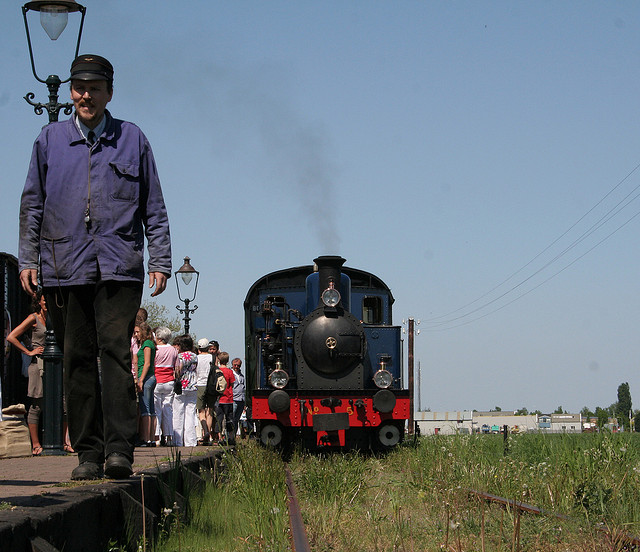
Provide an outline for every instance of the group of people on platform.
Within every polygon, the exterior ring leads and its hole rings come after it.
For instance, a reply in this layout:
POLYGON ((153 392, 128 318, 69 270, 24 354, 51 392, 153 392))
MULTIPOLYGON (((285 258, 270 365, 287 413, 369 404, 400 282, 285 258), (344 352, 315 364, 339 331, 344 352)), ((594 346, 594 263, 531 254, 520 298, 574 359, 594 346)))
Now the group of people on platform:
POLYGON ((180 335, 171 340, 172 331, 165 327, 159 327, 153 330, 146 321, 147 314, 144 309, 139 309, 131 342, 132 370, 137 392, 139 417, 138 430, 138 446, 191 446, 223 443, 234 444, 243 413, 246 421, 245 400, 245 378, 241 371, 242 361, 238 358, 232 359, 232 370, 228 367, 229 353, 219 350, 219 342, 203 338, 199 340, 195 349, 191 335, 180 335), (215 389, 209 380, 219 372, 225 383, 215 389))
MULTIPOLYGON (((133 378, 137 392, 138 410, 138 446, 191 446, 224 443, 234 444, 237 433, 245 434, 248 427, 245 405, 245 378, 241 371, 242 359, 234 358, 229 369, 229 353, 219 350, 218 341, 199 339, 195 348, 191 335, 179 335, 172 339, 172 331, 165 327, 158 327, 153 331, 147 323, 147 311, 141 307, 138 312, 131 344, 133 378), (227 383, 223 393, 207 393, 207 382, 212 369, 219 369, 227 383)), ((43 365, 42 354, 44 349, 47 309, 43 293, 39 290, 32 300, 32 313, 8 335, 7 340, 23 354, 23 374, 28 377, 28 397, 30 401, 27 417, 33 455, 40 455, 43 451, 40 441, 40 423, 43 401, 43 365)), ((64 451, 74 453, 69 441, 65 411, 64 436, 64 451)))

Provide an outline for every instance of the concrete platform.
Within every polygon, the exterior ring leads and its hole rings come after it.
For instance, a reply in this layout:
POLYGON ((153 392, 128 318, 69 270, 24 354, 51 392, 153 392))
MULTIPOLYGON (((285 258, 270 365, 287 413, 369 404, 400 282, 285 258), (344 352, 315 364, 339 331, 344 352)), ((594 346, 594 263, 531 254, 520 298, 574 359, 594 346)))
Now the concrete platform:
POLYGON ((183 516, 187 511, 183 496, 203 484, 203 470, 214 469, 223 450, 210 447, 193 447, 173 448, 136 448, 134 460, 134 476, 128 479, 116 481, 105 479, 98 482, 70 482, 70 473, 78 463, 77 455, 46 455, 35 457, 0 459, 0 551, 17 552, 39 550, 46 551, 65 550, 65 552, 106 550, 109 543, 140 540, 143 528, 147 539, 152 541, 164 508, 172 508, 175 503, 183 508, 183 516), (179 452, 180 463, 175 462, 179 452))

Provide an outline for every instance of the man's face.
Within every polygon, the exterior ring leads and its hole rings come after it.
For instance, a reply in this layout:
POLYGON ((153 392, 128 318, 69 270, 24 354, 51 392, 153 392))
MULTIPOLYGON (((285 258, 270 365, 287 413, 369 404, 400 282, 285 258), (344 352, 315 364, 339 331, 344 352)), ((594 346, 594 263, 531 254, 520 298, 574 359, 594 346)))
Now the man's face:
POLYGON ((242 364, 241 361, 234 361, 232 365, 233 369, 237 372, 239 372, 242 364))
POLYGON ((108 91, 107 81, 103 80, 87 81, 77 80, 73 80, 71 87, 71 97, 77 114, 81 122, 91 129, 95 128, 101 121, 105 111, 107 103, 112 99, 113 92, 108 91))

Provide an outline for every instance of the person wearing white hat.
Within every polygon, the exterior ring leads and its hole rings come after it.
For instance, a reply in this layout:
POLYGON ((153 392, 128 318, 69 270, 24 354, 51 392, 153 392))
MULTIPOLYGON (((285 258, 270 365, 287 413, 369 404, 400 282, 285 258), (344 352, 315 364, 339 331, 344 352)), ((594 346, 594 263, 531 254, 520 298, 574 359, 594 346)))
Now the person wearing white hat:
POLYGON ((198 418, 202 431, 202 436, 197 443, 202 444, 208 444, 210 440, 211 429, 213 425, 212 410, 208 408, 206 397, 206 389, 207 381, 213 360, 213 356, 209 352, 210 342, 207 338, 202 338, 197 341, 198 353, 197 380, 196 384, 197 390, 197 400, 196 407, 198 414, 198 418))

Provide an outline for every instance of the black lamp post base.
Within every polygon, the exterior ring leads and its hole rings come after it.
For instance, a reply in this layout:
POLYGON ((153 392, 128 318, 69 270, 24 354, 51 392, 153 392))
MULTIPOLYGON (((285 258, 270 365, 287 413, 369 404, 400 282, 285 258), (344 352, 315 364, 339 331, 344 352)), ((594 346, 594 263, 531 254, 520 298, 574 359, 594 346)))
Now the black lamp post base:
POLYGON ((43 447, 43 451, 42 452, 39 456, 65 456, 71 454, 71 453, 66 452, 64 449, 60 448, 51 448, 43 447))

